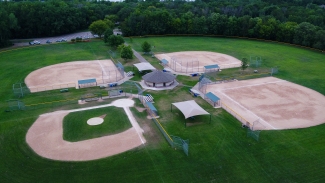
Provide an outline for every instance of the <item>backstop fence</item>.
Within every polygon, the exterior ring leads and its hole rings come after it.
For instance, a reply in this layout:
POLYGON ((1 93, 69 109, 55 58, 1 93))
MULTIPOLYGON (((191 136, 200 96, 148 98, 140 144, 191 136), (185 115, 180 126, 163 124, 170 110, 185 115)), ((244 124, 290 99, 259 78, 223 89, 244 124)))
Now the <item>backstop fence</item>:
POLYGON ((175 58, 171 58, 168 64, 169 68, 170 68, 176 72, 187 73, 195 73, 204 72, 204 68, 202 64, 200 67, 200 62, 197 60, 189 60, 191 61, 185 60, 179 60, 175 58))
POLYGON ((118 69, 113 69, 110 67, 104 67, 102 71, 102 75, 101 79, 97 79, 98 83, 107 84, 109 83, 118 82, 118 81, 123 79, 124 78, 124 69, 123 71, 118 69), (122 72, 123 74, 121 74, 122 72))

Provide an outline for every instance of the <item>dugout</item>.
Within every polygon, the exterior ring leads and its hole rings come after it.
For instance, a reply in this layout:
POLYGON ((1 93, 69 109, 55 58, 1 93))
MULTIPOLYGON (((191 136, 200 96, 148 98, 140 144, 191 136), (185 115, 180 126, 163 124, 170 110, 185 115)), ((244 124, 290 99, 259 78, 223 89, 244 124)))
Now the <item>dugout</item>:
POLYGON ((168 65, 168 61, 165 59, 164 59, 160 60, 160 61, 163 66, 167 66, 168 65))
POLYGON ((212 65, 210 65, 204 66, 204 73, 214 72, 219 71, 220 67, 216 64, 212 65))
POLYGON ((97 82, 96 79, 86 79, 84 80, 78 80, 78 88, 83 88, 97 86, 97 82))
POLYGON ((153 116, 158 116, 158 111, 151 102, 146 102, 146 105, 150 111, 147 111, 154 114, 153 116))
POLYGON ((217 97, 217 96, 210 92, 209 91, 206 95, 205 93, 205 98, 208 102, 209 103, 215 107, 218 106, 220 106, 220 98, 217 97))

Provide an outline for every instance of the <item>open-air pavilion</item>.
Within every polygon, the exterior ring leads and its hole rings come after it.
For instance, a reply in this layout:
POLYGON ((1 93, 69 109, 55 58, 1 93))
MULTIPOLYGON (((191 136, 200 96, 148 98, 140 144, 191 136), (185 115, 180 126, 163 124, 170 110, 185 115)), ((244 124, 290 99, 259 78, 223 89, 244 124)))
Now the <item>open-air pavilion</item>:
POLYGON ((210 123, 211 121, 211 114, 206 111, 201 107, 193 100, 189 100, 189 101, 178 102, 176 103, 172 103, 171 108, 171 112, 172 110, 172 105, 173 105, 179 109, 183 114, 185 118, 185 128, 186 126, 186 119, 187 119, 194 116, 201 115, 210 115, 210 123))
POLYGON ((147 70, 156 70, 155 66, 154 68, 150 63, 136 63, 138 64, 133 64, 139 71, 140 72, 147 70))

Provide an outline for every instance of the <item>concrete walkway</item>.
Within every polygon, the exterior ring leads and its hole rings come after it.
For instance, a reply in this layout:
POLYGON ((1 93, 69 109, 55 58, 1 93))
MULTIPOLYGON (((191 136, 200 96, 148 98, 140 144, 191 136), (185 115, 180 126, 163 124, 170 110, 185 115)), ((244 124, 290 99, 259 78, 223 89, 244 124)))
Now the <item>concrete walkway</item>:
POLYGON ((141 63, 150 63, 143 57, 142 56, 142 55, 138 53, 138 52, 133 49, 132 50, 134 54, 138 59, 141 63))

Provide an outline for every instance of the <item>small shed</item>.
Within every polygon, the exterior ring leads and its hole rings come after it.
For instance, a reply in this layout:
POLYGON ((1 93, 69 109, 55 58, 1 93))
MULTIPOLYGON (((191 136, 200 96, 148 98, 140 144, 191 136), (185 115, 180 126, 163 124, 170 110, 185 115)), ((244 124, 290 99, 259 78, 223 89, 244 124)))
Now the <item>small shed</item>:
POLYGON ((150 87, 166 87, 170 86, 174 83, 176 76, 170 73, 161 71, 162 70, 155 70, 155 71, 148 73, 141 78, 143 79, 145 84, 150 87))

